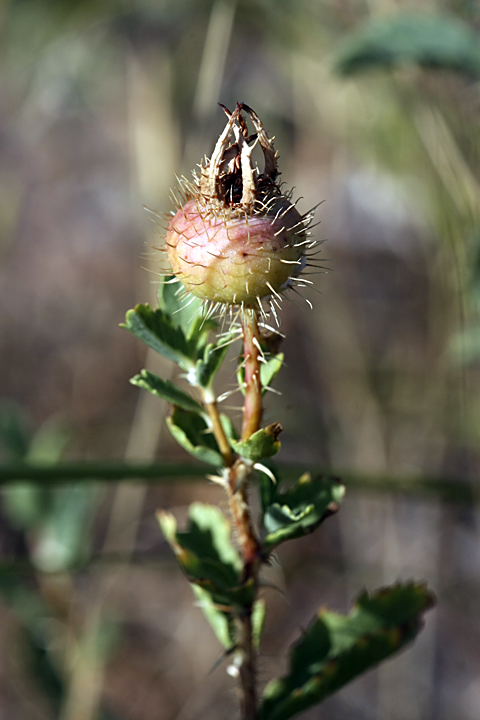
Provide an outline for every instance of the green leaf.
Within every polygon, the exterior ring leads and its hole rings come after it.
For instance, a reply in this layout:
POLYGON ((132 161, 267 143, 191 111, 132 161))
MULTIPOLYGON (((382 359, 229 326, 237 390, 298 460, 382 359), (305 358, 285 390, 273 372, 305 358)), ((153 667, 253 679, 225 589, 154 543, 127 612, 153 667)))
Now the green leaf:
POLYGON ((157 514, 162 530, 190 581, 198 585, 209 594, 212 603, 228 613, 231 607, 252 603, 255 591, 252 580, 243 585, 241 580, 242 564, 237 552, 230 541, 230 524, 221 511, 216 507, 197 502, 191 505, 189 511, 189 524, 186 531, 178 532, 174 516, 162 511, 157 514))
POLYGON ((205 347, 203 359, 199 359, 196 364, 195 371, 196 383, 203 388, 211 388, 215 376, 222 364, 229 347, 229 341, 217 344, 211 343, 205 347))
MULTIPOLYGON (((199 605, 221 644, 228 650, 232 649, 237 643, 237 632, 234 614, 217 605, 213 602, 211 594, 197 584, 191 582, 191 586, 199 605)), ((258 650, 264 623, 266 608, 264 599, 258 599, 254 605, 252 615, 252 629, 254 648, 258 650)))
POLYGON ((422 626, 422 614, 435 604, 434 595, 423 585, 410 583, 377 590, 371 597, 366 592, 360 596, 351 613, 345 616, 323 609, 293 647, 290 656, 290 669, 285 677, 273 680, 265 688, 260 713, 261 720, 285 720, 321 701, 359 675, 399 650, 416 636, 422 626))
POLYGON ((186 291, 181 282, 176 280, 174 274, 163 277, 159 285, 158 294, 158 302, 161 309, 172 318, 172 320, 176 326, 181 328, 186 336, 192 327, 192 319, 196 312, 200 312, 202 305, 202 300, 192 295, 188 295, 182 299, 181 295, 186 291))
POLYGON ((464 22, 452 16, 421 13, 401 14, 382 19, 375 19, 368 22, 349 37, 340 48, 335 65, 337 71, 343 75, 351 75, 370 68, 389 67, 407 63, 428 67, 462 72, 469 76, 478 77, 480 73, 480 47, 479 36, 464 22))
POLYGON ((68 429, 63 421, 56 416, 44 422, 36 432, 31 441, 26 457, 28 462, 37 463, 56 463, 60 461, 65 450, 72 437, 71 431, 68 429))
POLYGON ((0 409, 0 448, 9 459, 16 460, 25 459, 31 439, 31 432, 26 418, 21 408, 14 403, 2 402, 0 409))
POLYGON ((297 482, 293 487, 285 492, 281 492, 271 485, 271 491, 268 498, 263 492, 262 500, 264 504, 263 524, 266 534, 262 544, 267 553, 282 542, 304 536, 314 531, 324 520, 337 511, 344 494, 345 489, 338 479, 325 477, 312 478, 307 472, 297 482))
POLYGON ((175 362, 188 372, 194 365, 195 355, 182 329, 174 324, 170 316, 161 309, 153 310, 147 305, 137 305, 134 310, 129 310, 126 315, 126 323, 119 326, 126 329, 151 348, 163 356, 175 362))
POLYGON ((238 440, 239 436, 237 430, 234 425, 230 417, 224 414, 220 414, 220 418, 221 424, 226 435, 229 441, 234 441, 238 440))
POLYGON ((202 309, 203 301, 191 294, 182 297, 185 291, 183 285, 179 282, 171 282, 175 279, 175 275, 165 276, 160 284, 158 295, 159 306, 171 319, 174 325, 181 328, 191 347, 195 347, 197 358, 201 353, 206 343, 209 332, 217 328, 217 323, 211 319, 205 319, 205 314, 202 309))
POLYGON ((275 423, 254 433, 248 440, 241 442, 230 439, 231 446, 240 456, 247 460, 255 462, 268 458, 276 454, 280 450, 281 444, 278 440, 278 436, 281 431, 281 427, 279 423, 275 423))
POLYGON ((134 385, 147 390, 153 394, 185 410, 201 415, 206 415, 203 407, 193 398, 169 380, 163 380, 154 374, 146 370, 142 370, 141 372, 130 379, 130 383, 134 385))
POLYGON ((260 374, 262 389, 262 393, 266 392, 266 387, 268 387, 281 369, 284 359, 284 353, 280 353, 271 356, 265 355, 266 363, 261 363, 260 374))
MULTIPOLYGON (((39 547, 41 540, 40 536, 55 519, 55 511, 54 507, 58 491, 25 481, 18 481, 12 486, 5 488, 3 494, 3 503, 11 521, 15 526, 24 530, 31 530, 35 528, 36 539, 35 547, 39 547)), ((70 433, 58 418, 46 420, 37 431, 23 451, 25 460, 32 463, 37 463, 42 465, 58 463, 70 439, 70 433)))
POLYGON ((218 467, 223 465, 223 460, 215 439, 205 419, 199 415, 174 407, 172 414, 166 420, 168 428, 177 442, 188 452, 200 460, 207 463, 218 467))
MULTIPOLYGON (((265 352, 263 357, 265 361, 260 363, 260 375, 262 390, 262 395, 266 393, 267 389, 282 367, 284 358, 284 354, 280 353, 272 355, 267 352, 265 352)), ((245 378, 245 371, 244 367, 241 363, 237 369, 237 379, 243 395, 245 395, 245 390, 244 386, 245 378)))
POLYGON ((233 613, 220 608, 213 602, 211 594, 207 590, 192 582, 191 586, 199 605, 221 644, 228 650, 234 646, 236 641, 235 623, 233 613))
POLYGON ((253 644, 255 649, 258 650, 260 645, 261 637, 263 630, 266 612, 266 602, 261 598, 255 602, 252 614, 252 630, 253 644))

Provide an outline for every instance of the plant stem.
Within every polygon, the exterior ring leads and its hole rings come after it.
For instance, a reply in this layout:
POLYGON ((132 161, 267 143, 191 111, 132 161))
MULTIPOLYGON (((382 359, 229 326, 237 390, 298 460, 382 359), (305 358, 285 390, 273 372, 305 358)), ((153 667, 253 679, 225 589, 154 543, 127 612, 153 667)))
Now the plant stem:
POLYGON ((260 373, 260 348, 258 324, 258 311, 254 308, 248 308, 244 311, 243 320, 243 333, 245 376, 245 398, 241 441, 248 440, 260 427, 262 415, 262 399, 260 373))
POLYGON ((241 613, 238 617, 239 633, 238 648, 241 654, 241 661, 239 669, 241 689, 241 720, 257 720, 256 663, 257 655, 253 640, 252 614, 258 590, 258 573, 260 565, 260 544, 256 536, 251 519, 250 511, 248 503, 248 482, 251 472, 251 467, 240 458, 229 471, 227 487, 231 512, 235 526, 238 540, 243 556, 244 563, 242 580, 245 583, 253 579, 254 585, 254 601, 250 604, 244 606, 241 613))
POLYGON ((205 401, 204 404, 212 424, 212 431, 220 450, 226 467, 231 467, 234 463, 234 457, 222 425, 216 401, 211 402, 205 401))
MULTIPOLYGON (((245 462, 242 458, 235 458, 220 420, 217 403, 204 393, 204 404, 210 419, 213 433, 223 458, 226 469, 225 475, 231 513, 243 559, 243 583, 253 580, 256 598, 258 587, 259 553, 260 545, 252 523, 248 501, 248 484, 252 468, 250 463, 245 462)), ((262 401, 260 371, 260 348, 257 311, 253 308, 246 308, 243 317, 243 333, 245 376, 245 397, 241 441, 247 440, 260 428, 262 413, 262 401)), ((244 607, 238 617, 239 633, 238 649, 241 654, 241 661, 239 669, 241 688, 241 712, 242 720, 257 720, 256 663, 256 652, 253 639, 252 614, 255 600, 244 607)))
POLYGON ((253 644, 252 607, 246 609, 245 616, 241 618, 241 634, 240 641, 242 652, 242 662, 239 670, 242 690, 241 705, 241 714, 242 720, 257 720, 257 702, 256 679, 256 653, 253 644))
MULTIPOLYGON (((244 560, 243 582, 253 579, 256 597, 258 589, 259 551, 260 545, 252 524, 248 500, 248 484, 251 472, 251 465, 239 458, 229 472, 228 487, 230 506, 244 560)), ((246 441, 260 428, 262 413, 262 400, 260 370, 260 348, 257 309, 247 308, 242 316, 245 376, 245 397, 241 440, 246 441)), ((241 654, 241 662, 239 670, 241 687, 241 720, 257 720, 256 655, 253 639, 252 614, 254 603, 244 607, 238 619, 240 628, 239 647, 241 654)))

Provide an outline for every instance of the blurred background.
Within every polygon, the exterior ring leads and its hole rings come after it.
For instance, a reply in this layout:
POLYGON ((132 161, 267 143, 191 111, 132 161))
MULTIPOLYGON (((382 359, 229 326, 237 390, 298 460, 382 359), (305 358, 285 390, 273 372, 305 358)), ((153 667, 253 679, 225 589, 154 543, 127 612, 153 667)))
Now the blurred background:
MULTIPOLYGON (((283 425, 281 462, 345 474, 348 490, 343 509, 315 535, 284 547, 269 579, 287 592, 266 591, 268 611, 259 682, 284 671, 283 653, 321 604, 345 612, 361 589, 412 578, 428 580, 440 600, 415 646, 304 716, 308 720, 477 720, 480 713, 480 558, 477 478, 480 456, 480 134, 480 5, 470 0, 3 0, 0 9, 0 434, 2 461, 186 461, 164 429, 166 406, 127 383, 144 365, 166 378, 173 374, 169 363, 153 356, 117 325, 135 302, 155 302, 162 240, 154 213, 170 211, 169 189, 211 151, 226 118, 217 103, 247 102, 260 115, 280 154, 282 180, 294 189, 303 213, 321 201, 314 231, 331 272, 314 277, 316 290, 306 293, 313 310, 299 297, 283 306, 286 365, 275 384, 283 396, 269 394, 266 417, 283 425), (410 492, 398 492, 399 481, 411 478, 410 492)), ((234 682, 217 663, 221 651, 157 527, 155 508, 174 508, 180 517, 194 498, 225 504, 220 491, 204 483, 86 482, 50 486, 17 482, 2 486, 0 539, 0 720, 219 720, 238 716, 234 682)), ((222 382, 233 382, 234 364, 228 363, 222 382)))

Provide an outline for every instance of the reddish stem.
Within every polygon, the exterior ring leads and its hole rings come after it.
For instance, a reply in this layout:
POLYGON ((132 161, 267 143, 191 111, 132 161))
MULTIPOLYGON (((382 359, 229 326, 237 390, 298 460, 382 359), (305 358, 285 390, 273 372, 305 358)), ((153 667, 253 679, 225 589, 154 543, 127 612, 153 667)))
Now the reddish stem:
POLYGON ((260 350, 257 309, 247 308, 244 313, 243 322, 244 361, 245 375, 245 398, 241 441, 247 440, 260 428, 262 415, 262 400, 260 370, 260 350))

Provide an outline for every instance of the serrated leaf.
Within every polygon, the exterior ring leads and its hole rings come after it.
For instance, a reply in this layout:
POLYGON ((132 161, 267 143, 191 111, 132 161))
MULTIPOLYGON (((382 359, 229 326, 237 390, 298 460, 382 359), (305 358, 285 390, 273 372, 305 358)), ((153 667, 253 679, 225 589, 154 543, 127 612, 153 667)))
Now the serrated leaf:
POLYGON ((263 522, 265 533, 263 544, 264 549, 268 552, 282 542, 303 536, 312 532, 327 518, 339 509, 339 504, 343 497, 345 489, 338 479, 323 477, 313 478, 306 472, 291 489, 281 492, 270 483, 270 493, 262 492, 263 512, 263 522))
POLYGON ((351 613, 345 616, 326 610, 320 610, 313 622, 291 649, 289 674, 269 683, 264 690, 260 713, 260 720, 287 720, 296 714, 320 702, 354 678, 396 652, 414 639, 422 626, 422 614, 435 604, 434 595, 423 585, 410 583, 382 589, 369 596, 366 592, 359 597, 351 613))
POLYGON ((199 586, 209 594, 213 604, 228 612, 232 606, 242 606, 253 601, 255 589, 252 580, 243 585, 241 579, 242 564, 237 552, 230 541, 230 523, 217 507, 198 502, 191 505, 189 511, 189 524, 186 531, 178 533, 175 518, 169 513, 159 512, 158 517, 162 530, 191 582, 199 586))
POLYGON ((277 453, 280 449, 281 445, 277 438, 281 431, 281 427, 279 423, 275 423, 265 428, 258 431, 251 436, 248 440, 240 442, 233 439, 230 440, 231 445, 235 452, 245 459, 254 462, 271 457, 277 453))
POLYGON ((130 379, 130 383, 136 386, 147 390, 151 393, 187 411, 201 415, 205 415, 205 410, 196 400, 169 380, 164 380, 152 373, 146 370, 142 370, 141 372, 130 379))
POLYGON ((153 310, 147 305, 137 305, 135 309, 127 311, 125 324, 120 325, 151 348, 166 358, 175 362, 188 372, 193 368, 196 355, 181 328, 175 325, 170 316, 161 309, 153 310))
POLYGON ((339 50, 335 66, 339 74, 350 75, 370 68, 381 67, 390 67, 406 63, 417 64, 421 66, 458 71, 474 77, 480 76, 480 47, 479 36, 466 23, 452 16, 421 13, 405 14, 401 13, 384 19, 375 19, 368 22, 346 40, 339 50))
POLYGON ((223 465, 223 460, 215 439, 205 419, 196 413, 192 413, 175 406, 172 413, 166 420, 168 428, 177 442, 188 452, 198 459, 209 464, 214 465, 218 467, 223 465))

